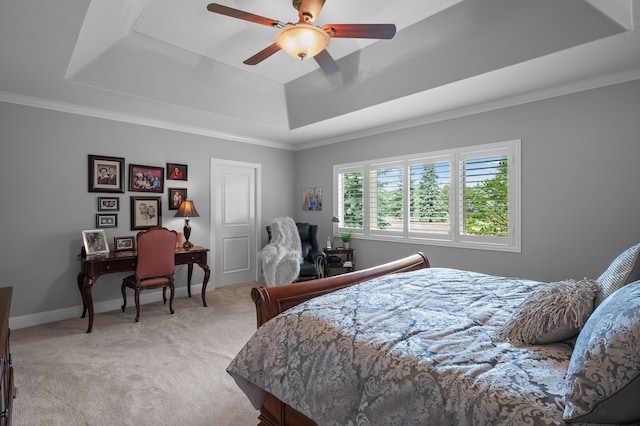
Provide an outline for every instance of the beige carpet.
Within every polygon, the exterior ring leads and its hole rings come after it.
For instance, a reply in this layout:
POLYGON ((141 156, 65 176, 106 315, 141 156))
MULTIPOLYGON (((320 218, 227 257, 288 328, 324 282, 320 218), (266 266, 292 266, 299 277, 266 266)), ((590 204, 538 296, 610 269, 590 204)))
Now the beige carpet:
POLYGON ((256 283, 247 283, 216 289, 207 293, 208 308, 203 308, 200 295, 174 300, 175 315, 171 315, 161 301, 141 306, 140 323, 134 323, 135 307, 131 303, 124 314, 120 310, 96 315, 92 333, 86 335, 87 319, 73 319, 11 331, 11 348, 17 392, 14 408, 13 425, 18 426, 88 426, 115 425, 156 426, 160 425, 219 426, 258 425, 257 412, 225 371, 227 365, 255 330, 255 312, 249 291, 256 283))

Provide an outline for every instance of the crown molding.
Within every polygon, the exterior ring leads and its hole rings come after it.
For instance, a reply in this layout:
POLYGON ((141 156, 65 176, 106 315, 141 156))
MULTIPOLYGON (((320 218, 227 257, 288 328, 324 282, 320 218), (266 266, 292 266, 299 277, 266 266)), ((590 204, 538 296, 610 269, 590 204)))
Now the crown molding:
POLYGON ((299 151, 324 146, 415 127, 500 109, 593 89, 640 79, 640 67, 620 72, 524 94, 434 114, 430 114, 417 118, 349 133, 330 138, 299 144, 293 144, 260 139, 250 138, 235 134, 220 132, 209 129, 161 120, 155 120, 130 114, 126 114, 89 107, 0 91, 0 102, 4 102, 92 117, 169 130, 226 140, 286 150, 299 151))
POLYGON ((101 109, 39 98, 7 92, 0 91, 0 102, 4 102, 74 114, 97 118, 162 129, 233 141, 281 149, 291 149, 291 145, 273 141, 250 138, 235 134, 220 132, 209 129, 193 126, 189 126, 178 123, 162 120, 155 120, 140 116, 115 112, 101 109))
POLYGON ((633 69, 555 87, 497 100, 478 104, 439 113, 430 114, 417 118, 368 129, 318 141, 297 145, 294 150, 303 150, 382 134, 394 131, 402 130, 434 123, 463 117, 510 107, 594 89, 627 82, 640 79, 640 68, 633 69))

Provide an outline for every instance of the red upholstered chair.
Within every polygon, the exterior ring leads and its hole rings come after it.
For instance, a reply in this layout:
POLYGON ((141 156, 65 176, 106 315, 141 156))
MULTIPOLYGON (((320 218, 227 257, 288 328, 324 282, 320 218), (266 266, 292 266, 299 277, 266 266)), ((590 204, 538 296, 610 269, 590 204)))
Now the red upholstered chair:
POLYGON ((135 290, 136 317, 134 321, 139 322, 140 310, 140 292, 144 289, 163 288, 163 301, 166 305, 166 287, 170 288, 170 313, 174 314, 173 306, 174 292, 175 249, 178 235, 175 231, 160 227, 155 227, 137 234, 137 261, 135 274, 124 278, 121 286, 124 303, 121 311, 125 311, 127 301, 126 296, 126 286, 135 290))

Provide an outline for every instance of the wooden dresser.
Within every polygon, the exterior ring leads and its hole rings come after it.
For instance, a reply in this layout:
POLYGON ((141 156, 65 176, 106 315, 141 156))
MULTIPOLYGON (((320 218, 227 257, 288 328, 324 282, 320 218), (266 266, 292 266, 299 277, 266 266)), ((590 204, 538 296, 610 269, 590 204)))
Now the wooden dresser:
POLYGON ((15 395, 15 389, 13 371, 11 363, 11 358, 9 340, 10 333, 9 326, 9 318, 12 293, 13 287, 2 287, 0 290, 0 359, 2 365, 0 381, 0 426, 11 425, 12 415, 13 399, 15 395))

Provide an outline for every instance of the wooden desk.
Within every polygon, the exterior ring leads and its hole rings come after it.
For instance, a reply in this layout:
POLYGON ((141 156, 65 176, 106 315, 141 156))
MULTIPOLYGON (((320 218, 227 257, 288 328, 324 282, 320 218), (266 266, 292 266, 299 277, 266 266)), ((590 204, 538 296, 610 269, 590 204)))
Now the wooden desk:
MULTIPOLYGON (((137 256, 134 252, 111 252, 108 256, 96 257, 87 257, 83 255, 80 256, 81 264, 81 270, 77 278, 78 285, 83 301, 83 312, 81 318, 84 318, 88 309, 89 315, 89 321, 87 333, 91 333, 94 316, 94 312, 91 289, 93 285, 101 275, 120 272, 135 271, 137 256)), ((207 307, 205 295, 210 274, 210 270, 207 263, 207 254, 209 250, 203 247, 195 246, 190 249, 178 248, 175 253, 175 265, 188 265, 188 296, 191 297, 191 282, 194 263, 198 265, 204 270, 204 276, 201 295, 202 294, 203 305, 207 307)))

